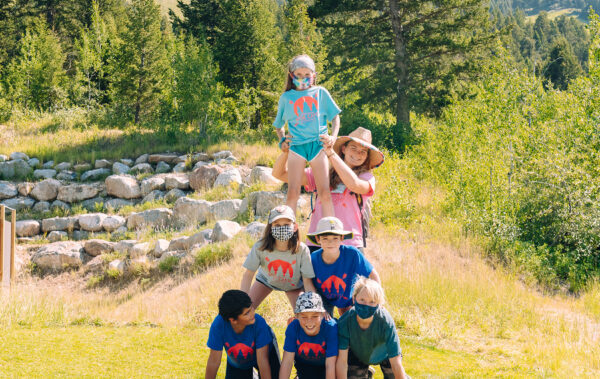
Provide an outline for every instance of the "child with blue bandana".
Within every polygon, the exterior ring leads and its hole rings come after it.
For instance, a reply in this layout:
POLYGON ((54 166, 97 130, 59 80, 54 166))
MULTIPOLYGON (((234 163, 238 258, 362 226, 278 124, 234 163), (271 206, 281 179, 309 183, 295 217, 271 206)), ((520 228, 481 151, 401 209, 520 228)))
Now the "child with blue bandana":
POLYGON ((402 355, 398 336, 393 318, 383 306, 384 302, 384 294, 381 286, 377 281, 362 277, 355 283, 353 298, 354 306, 340 317, 338 324, 338 342, 339 350, 336 365, 336 378, 369 378, 369 365, 380 365, 385 378, 403 379, 408 378, 402 364, 402 355))
POLYGON ((325 88, 315 85, 315 62, 308 55, 300 55, 293 58, 289 65, 286 89, 279 99, 277 115, 273 124, 277 130, 277 134, 280 139, 280 149, 284 143, 289 145, 290 153, 288 159, 288 188, 286 204, 295 211, 300 194, 302 177, 307 161, 314 173, 317 192, 323 207, 323 217, 334 216, 334 210, 329 185, 329 165, 327 157, 323 149, 323 145, 333 145, 337 137, 340 125, 339 117, 340 109, 325 88), (332 134, 328 134, 327 122, 332 123, 332 134), (287 123, 289 133, 286 137, 285 128, 287 123))

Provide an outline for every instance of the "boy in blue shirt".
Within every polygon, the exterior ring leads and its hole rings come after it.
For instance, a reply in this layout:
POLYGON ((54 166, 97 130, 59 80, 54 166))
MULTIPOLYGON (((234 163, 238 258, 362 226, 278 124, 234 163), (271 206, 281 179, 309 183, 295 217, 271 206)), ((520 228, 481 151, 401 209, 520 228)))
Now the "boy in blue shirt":
POLYGON ((285 335, 284 351, 279 378, 289 378, 292 370, 292 363, 295 363, 298 379, 335 379, 335 368, 338 345, 338 332, 336 323, 334 319, 325 320, 325 310, 320 296, 313 292, 305 292, 298 297, 295 309, 296 318, 288 325, 285 335))
POLYGON ((350 231, 345 231, 342 223, 337 217, 323 217, 318 223, 315 232, 307 235, 310 241, 322 247, 311 254, 311 259, 315 276, 313 283, 319 294, 323 299, 326 311, 333 317, 334 306, 338 308, 340 315, 351 307, 354 284, 359 276, 364 276, 381 283, 378 273, 367 259, 356 247, 342 244, 343 239, 351 239, 354 234, 350 231))
POLYGON ((275 335, 262 317, 254 312, 251 299, 245 292, 238 290, 230 290, 223 293, 218 305, 219 313, 211 325, 207 346, 211 349, 206 368, 205 378, 215 379, 220 365, 223 347, 227 355, 226 379, 253 379, 253 368, 257 368, 261 379, 277 379, 280 366, 279 355, 275 335))

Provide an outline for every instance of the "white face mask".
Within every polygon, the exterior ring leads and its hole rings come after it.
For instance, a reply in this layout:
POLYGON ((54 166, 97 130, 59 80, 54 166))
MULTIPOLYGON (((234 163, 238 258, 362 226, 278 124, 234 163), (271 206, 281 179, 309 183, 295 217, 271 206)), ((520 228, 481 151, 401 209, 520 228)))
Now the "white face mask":
POLYGON ((291 225, 282 225, 280 226, 273 226, 271 230, 271 234, 276 240, 283 241, 287 241, 291 239, 294 233, 293 226, 291 225))

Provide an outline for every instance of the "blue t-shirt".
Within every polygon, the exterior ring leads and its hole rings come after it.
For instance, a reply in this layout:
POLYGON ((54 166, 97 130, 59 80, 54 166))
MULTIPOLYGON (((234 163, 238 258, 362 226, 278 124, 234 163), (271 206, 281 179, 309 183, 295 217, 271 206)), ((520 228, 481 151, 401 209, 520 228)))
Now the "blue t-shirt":
POLYGON ((384 360, 401 355, 401 350, 398 336, 393 318, 385 308, 379 306, 374 315, 371 325, 365 330, 361 329, 358 323, 356 311, 354 307, 342 315, 338 321, 339 341, 339 350, 350 349, 355 356, 364 364, 378 364, 384 360))
POLYGON ((287 91, 282 94, 279 100, 277 115, 273 124, 277 129, 282 128, 287 122, 289 131, 293 137, 290 143, 292 145, 297 145, 317 141, 321 134, 327 134, 327 123, 333 120, 341 111, 329 93, 325 88, 318 86, 314 86, 306 90, 300 91, 292 89, 287 91))
POLYGON ((255 313, 255 323, 246 327, 241 334, 237 334, 233 329, 229 321, 225 321, 219 314, 214 320, 210 328, 207 346, 211 349, 219 351, 225 348, 227 355, 228 363, 237 368, 246 369, 255 366, 256 362, 256 350, 261 348, 273 341, 273 332, 264 319, 259 315, 255 313))
POLYGON ((313 365, 324 366, 327 358, 338 355, 338 332, 337 325, 335 320, 322 320, 319 333, 314 336, 308 336, 302 328, 299 321, 296 319, 288 325, 285 335, 284 351, 295 353, 295 359, 300 362, 313 365))
POLYGON ((344 308, 352 305, 352 297, 354 284, 358 276, 363 276, 368 277, 372 271, 373 267, 360 251, 355 246, 340 245, 340 255, 336 261, 331 264, 327 264, 323 261, 322 256, 323 250, 319 249, 311 254, 311 259, 315 276, 313 283, 321 296, 327 299, 330 303, 339 308, 344 308))

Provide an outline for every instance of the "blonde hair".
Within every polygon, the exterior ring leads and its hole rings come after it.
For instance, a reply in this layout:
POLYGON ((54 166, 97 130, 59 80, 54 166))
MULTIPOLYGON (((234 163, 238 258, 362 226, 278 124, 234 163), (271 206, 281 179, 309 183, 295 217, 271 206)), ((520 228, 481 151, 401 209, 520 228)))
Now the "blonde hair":
POLYGON ((367 278, 368 277, 359 276, 354 286, 353 299, 355 302, 357 297, 361 292, 366 291, 366 294, 376 301, 378 305, 383 305, 385 302, 385 298, 384 291, 380 284, 374 280, 367 278))

